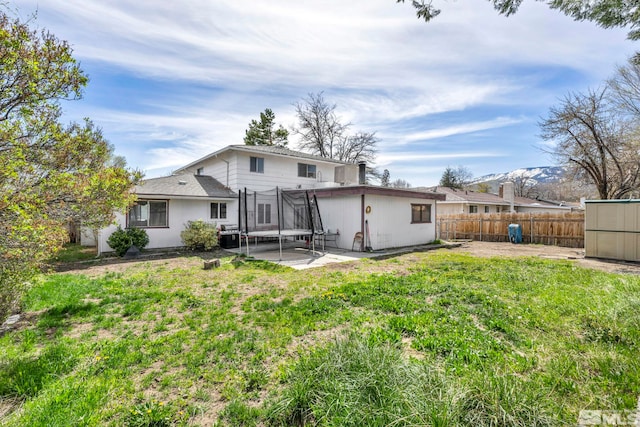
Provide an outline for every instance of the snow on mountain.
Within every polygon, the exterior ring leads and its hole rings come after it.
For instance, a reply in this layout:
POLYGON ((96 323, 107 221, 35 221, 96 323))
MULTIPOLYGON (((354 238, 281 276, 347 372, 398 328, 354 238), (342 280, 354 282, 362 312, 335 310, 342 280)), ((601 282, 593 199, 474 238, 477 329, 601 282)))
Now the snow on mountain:
POLYGON ((551 183, 559 181, 564 173, 564 168, 559 166, 546 166, 542 167, 534 167, 517 169, 509 172, 486 175, 472 179, 472 184, 487 183, 501 183, 507 181, 516 181, 524 179, 530 180, 531 184, 544 183, 551 183))

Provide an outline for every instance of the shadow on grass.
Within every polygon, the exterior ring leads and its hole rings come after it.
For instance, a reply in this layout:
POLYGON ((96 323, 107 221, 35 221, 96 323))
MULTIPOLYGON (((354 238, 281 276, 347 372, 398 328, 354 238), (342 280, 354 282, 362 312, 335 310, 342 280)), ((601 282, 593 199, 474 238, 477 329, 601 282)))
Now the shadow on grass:
POLYGON ((48 348, 41 354, 37 357, 21 358, 15 359, 6 364, 0 364, 0 397, 16 397, 24 399, 34 396, 51 382, 68 373, 75 367, 78 362, 78 358, 70 352, 67 346, 63 344, 58 344, 48 348))
POLYGON ((188 257, 198 257, 203 260, 210 260, 216 258, 223 258, 233 256, 234 252, 229 252, 223 249, 218 249, 208 252, 192 251, 176 248, 172 250, 145 250, 137 258, 127 259, 110 254, 88 260, 69 262, 63 262, 55 263, 50 265, 51 269, 56 272, 64 272, 87 269, 97 266, 103 266, 121 264, 131 264, 154 260, 167 260, 188 257))

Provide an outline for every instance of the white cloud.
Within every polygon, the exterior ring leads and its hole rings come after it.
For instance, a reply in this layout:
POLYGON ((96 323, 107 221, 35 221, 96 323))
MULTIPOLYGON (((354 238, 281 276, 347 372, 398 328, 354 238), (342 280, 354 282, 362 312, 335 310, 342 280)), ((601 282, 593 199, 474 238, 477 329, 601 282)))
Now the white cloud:
MULTIPOLYGON (((20 0, 21 15, 39 9, 37 23, 70 42, 78 58, 94 72, 155 81, 154 90, 138 89, 135 108, 125 100, 119 105, 102 101, 107 95, 97 94, 90 105, 70 108, 79 117, 90 115, 131 164, 157 172, 177 167, 228 144, 241 143, 247 124, 268 106, 274 110, 278 122, 288 127, 296 122, 292 103, 313 92, 324 90, 327 99, 338 104, 338 113, 357 130, 377 131, 384 137, 378 163, 392 167, 402 164, 403 172, 412 171, 429 180, 423 169, 409 165, 408 161, 484 158, 489 163, 510 141, 492 140, 485 153, 450 149, 449 157, 433 157, 425 152, 397 153, 398 146, 420 149, 421 143, 456 135, 486 133, 522 123, 522 116, 536 117, 568 90, 580 90, 603 79, 637 47, 625 39, 625 30, 604 30, 588 22, 576 23, 541 2, 525 1, 517 14, 508 18, 496 14, 490 1, 438 2, 443 14, 428 24, 417 19, 409 2, 398 4, 393 0, 271 0, 267 2, 191 0, 176 2, 110 0, 20 0), (445 124, 433 121, 436 114, 458 115, 445 124), (485 114, 469 117, 466 112, 484 108, 485 114), (571 71, 573 80, 567 80, 566 71, 571 71), (174 90, 158 90, 163 84, 174 90), (189 87, 183 94, 176 88, 189 87)), ((512 160, 516 168, 529 160, 526 154, 512 160)))

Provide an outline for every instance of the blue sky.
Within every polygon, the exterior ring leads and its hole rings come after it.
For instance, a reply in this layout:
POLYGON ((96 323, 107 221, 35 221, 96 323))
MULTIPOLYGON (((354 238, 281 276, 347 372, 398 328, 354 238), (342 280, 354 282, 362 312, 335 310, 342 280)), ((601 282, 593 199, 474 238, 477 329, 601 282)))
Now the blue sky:
MULTIPOLYGON (((488 1, 435 1, 443 13, 428 25, 416 18, 411 4, 396 4, 395 0, 277 0, 261 1, 185 0, 181 1, 123 0, 21 0, 13 6, 24 20, 37 11, 33 26, 46 29, 70 43, 90 81, 82 100, 63 104, 67 121, 90 117, 130 165, 144 170, 147 177, 161 176, 204 155, 231 144, 242 144, 247 124, 266 108, 273 109, 278 123, 288 128, 296 125, 294 105, 311 93, 323 91, 326 100, 335 104, 343 122, 352 122, 352 131, 376 132, 380 140, 376 167, 390 170, 392 180, 401 178, 415 186, 436 185, 446 166, 466 166, 475 176, 555 163, 542 150, 537 123, 566 93, 597 87, 640 46, 626 40, 625 30, 604 30, 591 23, 577 23, 537 1, 527 0, 516 15, 508 18, 496 14, 488 1)), ((288 146, 295 150, 298 141, 293 136, 288 146)))

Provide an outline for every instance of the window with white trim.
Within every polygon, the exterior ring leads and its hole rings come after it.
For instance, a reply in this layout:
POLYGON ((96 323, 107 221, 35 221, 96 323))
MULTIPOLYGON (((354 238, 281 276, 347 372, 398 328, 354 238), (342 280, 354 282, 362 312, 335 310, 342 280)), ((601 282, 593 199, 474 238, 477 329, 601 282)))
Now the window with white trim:
POLYGON ((264 158, 256 157, 250 157, 250 172, 260 173, 264 173, 264 158))
POLYGON ((164 227, 168 227, 168 200, 141 200, 143 199, 137 201, 135 205, 131 207, 128 213, 128 227, 139 227, 143 228, 164 227))
POLYGON ((271 204, 258 204, 257 207, 257 216, 258 214, 257 223, 260 224, 271 224, 271 204))
POLYGON ((210 215, 211 219, 226 219, 227 217, 227 203, 223 202, 212 202, 211 205, 210 211, 210 215))
POLYGON ((311 178, 316 178, 316 165, 306 164, 302 163, 298 163, 298 176, 300 177, 311 178))
POLYGON ((478 206, 476 205, 470 205, 469 208, 469 212, 470 214, 474 213, 478 213, 478 206))

